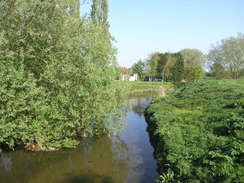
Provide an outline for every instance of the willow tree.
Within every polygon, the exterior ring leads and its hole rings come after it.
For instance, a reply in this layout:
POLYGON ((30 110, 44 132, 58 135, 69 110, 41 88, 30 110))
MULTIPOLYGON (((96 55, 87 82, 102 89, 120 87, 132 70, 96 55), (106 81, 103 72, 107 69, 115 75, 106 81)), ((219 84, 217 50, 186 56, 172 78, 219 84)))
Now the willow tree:
POLYGON ((216 77, 230 77, 234 79, 238 79, 243 76, 242 74, 244 70, 244 36, 243 34, 239 34, 235 37, 231 37, 227 39, 222 40, 220 43, 215 45, 210 51, 208 55, 209 65, 210 65, 212 74, 216 77))
POLYGON ((92 19, 102 24, 107 24, 108 22, 108 0, 93 0, 91 15, 92 19))
POLYGON ((171 80, 172 76, 173 76, 172 69, 175 67, 176 63, 176 58, 174 57, 170 54, 166 53, 163 57, 165 59, 162 59, 164 63, 161 68, 161 72, 162 76, 165 81, 171 80))
POLYGON ((121 94, 114 82, 116 75, 113 65, 115 57, 110 33, 101 27, 94 24, 92 18, 88 17, 80 17, 79 8, 79 0, 9 0, 0 2, 0 105, 0 144, 4 144, 13 149, 17 145, 23 145, 33 150, 50 150, 63 147, 72 147, 77 144, 77 137, 91 135, 107 134, 116 127, 111 124, 111 118, 115 118, 119 115, 118 112, 119 101, 121 94))
POLYGON ((179 52, 181 55, 184 61, 184 79, 187 81, 193 82, 194 81, 198 81, 202 78, 204 74, 204 70, 203 68, 205 61, 205 56, 200 50, 196 49, 184 49, 179 52))
POLYGON ((160 58, 160 53, 156 53, 158 52, 151 54, 149 60, 148 59, 147 64, 149 67, 149 74, 151 77, 155 77, 158 76, 158 72, 157 71, 158 65, 160 58))
POLYGON ((160 54, 160 59, 158 63, 158 73, 160 73, 164 81, 172 81, 177 82, 182 80, 183 79, 184 65, 182 56, 178 53, 164 53, 160 54))
POLYGON ((143 61, 139 60, 139 61, 134 64, 133 64, 132 68, 131 68, 133 72, 138 74, 140 80, 142 80, 144 76, 145 67, 145 63, 143 61))

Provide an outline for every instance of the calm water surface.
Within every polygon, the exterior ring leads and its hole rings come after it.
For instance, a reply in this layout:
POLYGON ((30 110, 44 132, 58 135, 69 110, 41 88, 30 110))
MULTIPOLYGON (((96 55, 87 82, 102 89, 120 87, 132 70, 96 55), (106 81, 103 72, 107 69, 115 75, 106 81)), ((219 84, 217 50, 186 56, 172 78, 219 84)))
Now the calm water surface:
POLYGON ((0 183, 153 183, 158 177, 156 170, 156 161, 153 156, 153 149, 149 141, 147 130, 146 132, 147 125, 144 118, 143 111, 151 101, 151 97, 139 97, 129 99, 129 103, 131 108, 126 117, 127 122, 124 130, 119 137, 114 137, 110 138, 106 137, 86 139, 75 149, 62 150, 57 152, 44 152, 38 153, 22 151, 13 152, 9 153, 5 153, 0 156, 0 183))

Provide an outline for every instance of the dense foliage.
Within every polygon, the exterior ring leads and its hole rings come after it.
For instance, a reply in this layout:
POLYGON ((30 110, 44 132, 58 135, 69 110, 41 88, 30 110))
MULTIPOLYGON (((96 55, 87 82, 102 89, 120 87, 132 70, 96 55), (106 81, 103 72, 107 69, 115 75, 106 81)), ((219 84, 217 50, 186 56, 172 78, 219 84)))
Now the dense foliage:
POLYGON ((191 82, 198 81, 203 78, 204 72, 203 68, 205 61, 205 57, 203 53, 199 50, 195 49, 184 49, 179 52, 182 56, 184 61, 184 80, 188 82, 191 82))
POLYGON ((200 51, 196 49, 185 49, 175 53, 168 53, 170 52, 162 53, 158 52, 151 54, 149 58, 144 62, 140 61, 134 64, 132 68, 134 72, 139 74, 140 76, 144 76, 144 80, 158 80, 178 82, 184 80, 188 82, 194 82, 198 81, 203 78, 204 72, 203 65, 204 67, 205 58, 204 54, 200 51))
POLYGON ((214 77, 219 78, 230 78, 237 79, 243 77, 244 77, 244 36, 243 34, 239 34, 235 37, 231 37, 226 39, 221 40, 221 42, 213 46, 208 55, 208 57, 210 68, 210 72, 214 77))
MULTIPOLYGON (((90 135, 107 134, 110 130, 116 128, 111 123, 111 118, 116 119, 118 110, 119 100, 121 97, 121 90, 114 81, 116 74, 114 63, 114 50, 112 44, 112 38, 108 30, 108 25, 107 18, 102 18, 102 22, 96 21, 94 17, 80 17, 80 11, 79 0, 51 0, 47 1, 39 0, 9 0, 0 2, 0 123, 0 144, 13 148, 17 145, 25 145, 27 148, 41 150, 49 150, 64 147, 72 147, 78 143, 77 137, 90 135)), ((99 12, 103 11, 107 12, 107 0, 105 5, 99 12)), ((101 14, 107 16, 106 12, 101 14)))
POLYGON ((141 61, 136 62, 132 67, 132 70, 133 72, 138 74, 140 80, 142 80, 144 76, 145 64, 144 62, 140 60, 141 61))
POLYGON ((194 83, 188 83, 177 92, 165 98, 161 98, 150 105, 146 112, 146 116, 149 124, 149 130, 152 135, 152 140, 155 146, 157 159, 159 160, 159 166, 162 174, 161 178, 161 182, 186 182, 203 183, 230 182, 237 183, 244 182, 244 113, 244 80, 232 80, 214 81, 194 83))
MULTIPOLYGON (((167 52, 163 53, 159 52, 152 53, 147 60, 144 61, 143 73, 140 68, 140 73, 142 73, 146 80, 157 80, 162 79, 166 81, 180 81, 184 80, 187 82, 195 82, 199 81, 204 78, 204 74, 205 75, 214 79, 239 79, 244 77, 244 36, 241 32, 235 37, 231 37, 224 39, 212 46, 209 52, 205 56, 200 50, 196 49, 191 49, 187 48, 175 53, 171 53, 167 52), (175 69, 181 72, 174 73, 175 69), (184 74, 182 76, 182 69, 184 74)), ((136 65, 142 61, 138 61, 133 67, 138 66, 136 65)))
POLYGON ((150 56, 150 58, 146 61, 147 69, 147 75, 150 77, 156 77, 154 78, 160 77, 165 81, 172 81, 177 82, 183 80, 184 72, 184 61, 182 56, 178 53, 155 53, 150 56))

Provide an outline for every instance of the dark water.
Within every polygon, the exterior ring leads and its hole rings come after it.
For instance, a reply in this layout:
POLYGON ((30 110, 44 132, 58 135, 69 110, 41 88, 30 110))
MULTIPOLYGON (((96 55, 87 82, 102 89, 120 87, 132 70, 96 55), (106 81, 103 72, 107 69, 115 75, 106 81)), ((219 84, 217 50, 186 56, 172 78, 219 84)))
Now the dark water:
POLYGON ((44 152, 38 153, 22 151, 13 152, 9 153, 5 153, 0 156, 0 183, 153 183, 158 177, 156 170, 156 162, 153 156, 153 149, 150 144, 148 134, 146 130, 147 125, 144 118, 143 112, 145 108, 151 101, 150 97, 137 97, 129 100, 129 102, 131 109, 126 117, 127 122, 124 130, 119 137, 106 137, 86 139, 75 149, 63 150, 56 152, 44 152))

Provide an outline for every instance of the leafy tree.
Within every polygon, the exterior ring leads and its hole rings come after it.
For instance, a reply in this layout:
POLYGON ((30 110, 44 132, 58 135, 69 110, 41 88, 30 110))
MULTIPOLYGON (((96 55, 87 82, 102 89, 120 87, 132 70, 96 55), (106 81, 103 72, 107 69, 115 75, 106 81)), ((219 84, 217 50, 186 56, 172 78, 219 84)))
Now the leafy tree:
POLYGON ((203 53, 199 50, 195 49, 185 49, 178 52, 182 55, 184 62, 184 79, 187 81, 198 81, 202 78, 204 73, 203 66, 205 61, 205 57, 203 53))
POLYGON ((177 81, 177 82, 182 80, 183 79, 184 65, 183 60, 180 54, 174 53, 165 53, 160 55, 160 60, 158 64, 158 74, 159 72, 163 79, 163 80, 168 81, 177 81))
POLYGON ((242 34, 238 34, 237 37, 231 37, 227 39, 222 40, 221 43, 215 45, 210 51, 208 55, 208 58, 210 66, 211 66, 212 72, 216 77, 220 77, 223 73, 230 73, 225 75, 227 78, 229 74, 231 78, 237 79, 241 77, 242 70, 244 69, 244 35, 242 34))
POLYGON ((92 19, 102 24, 107 24, 108 20, 108 0, 93 0, 91 15, 92 19))
POLYGON ((184 60, 184 65, 185 67, 189 67, 195 65, 203 66, 203 65, 205 61, 205 57, 204 55, 200 50, 196 49, 184 49, 179 52, 182 56, 184 60))
POLYGON ((121 113, 117 110, 122 96, 121 89, 114 81, 116 75, 116 71, 114 66, 115 52, 113 48, 111 35, 106 27, 97 24, 89 17, 80 18, 79 13, 79 4, 78 0, 52 0, 48 1, 38 0, 8 0, 0 3, 0 100, 0 144, 4 144, 13 149, 17 145, 24 145, 28 148, 34 150, 48 150, 66 147, 74 147, 78 142, 76 137, 91 135, 107 134, 112 130, 117 128, 120 123, 112 123, 110 118, 117 119, 121 113))
POLYGON ((177 53, 175 54, 174 54, 171 56, 175 59, 175 63, 174 68, 173 66, 171 73, 172 71, 172 80, 175 82, 181 82, 183 80, 184 76, 184 61, 181 55, 182 54, 177 53))
POLYGON ((211 73, 210 71, 211 76, 215 77, 216 79, 231 78, 230 73, 227 71, 225 69, 221 63, 215 62, 217 63, 213 63, 213 64, 210 68, 211 73))
POLYGON ((196 65, 197 66, 193 66, 185 68, 184 73, 184 77, 186 81, 191 82, 195 82, 200 80, 201 79, 202 79, 204 73, 203 72, 202 68, 196 65))
POLYGON ((177 53, 155 53, 151 55, 149 60, 147 60, 147 65, 149 65, 149 75, 153 77, 161 77, 166 81, 181 81, 183 78, 184 64, 183 59, 181 55, 177 53))
POLYGON ((172 55, 169 53, 164 53, 166 54, 161 54, 160 59, 158 66, 158 71, 161 75, 163 79, 163 80, 167 81, 171 80, 171 79, 173 75, 172 70, 174 66, 175 68, 176 62, 176 58, 172 55))
POLYGON ((132 66, 132 71, 138 74, 139 78, 142 79, 143 79, 145 66, 144 62, 140 60, 141 61, 139 61, 132 66))
POLYGON ((158 74, 157 70, 159 61, 160 59, 160 53, 153 53, 152 55, 151 53, 149 60, 147 62, 149 66, 149 75, 152 76, 157 76, 158 74))

